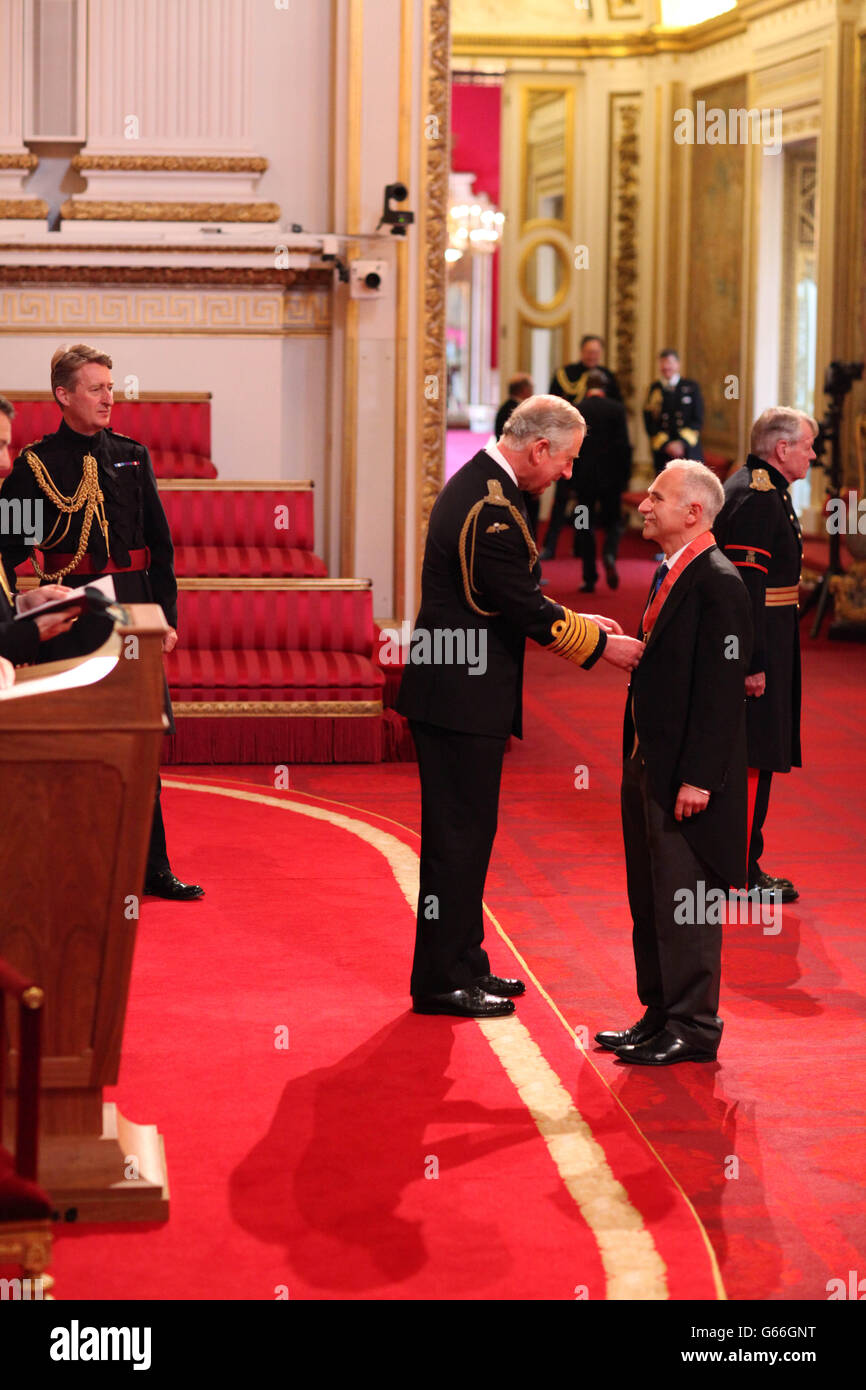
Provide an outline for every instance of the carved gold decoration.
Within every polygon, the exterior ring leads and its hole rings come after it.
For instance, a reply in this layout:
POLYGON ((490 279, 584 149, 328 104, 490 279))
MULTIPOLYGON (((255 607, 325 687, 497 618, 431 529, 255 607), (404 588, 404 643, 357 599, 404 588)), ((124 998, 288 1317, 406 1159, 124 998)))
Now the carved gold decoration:
POLYGON ((35 198, 24 198, 20 199, 0 199, 0 219, 24 219, 37 220, 47 218, 49 210, 48 205, 44 200, 35 198))
POLYGON ((518 276, 519 288, 530 312, 527 316, 527 320, 536 324, 540 321, 534 316, 544 316, 543 322, 546 326, 549 322, 548 315, 554 315, 569 296, 571 284, 572 262, 567 252, 559 240, 549 234, 541 233, 523 244, 518 265, 518 276), (528 277, 531 258, 539 246, 551 246, 555 252, 560 265, 561 275, 559 287, 550 301, 540 302, 529 290, 528 277))
MULTIPOLYGON (((503 32, 473 33, 455 33, 452 48, 454 58, 498 57, 527 59, 560 58, 582 59, 589 58, 645 57, 661 54, 688 54, 747 33, 748 27, 745 10, 741 0, 738 8, 691 29, 672 31, 636 29, 628 32, 560 36, 551 34, 503 32)), ((776 0, 776 8, 784 9, 791 0, 776 0)), ((764 0, 767 12, 772 6, 772 0, 764 0)))
POLYGON ((148 289, 23 288, 0 290, 0 315, 5 333, 59 333, 80 331, 143 334, 208 334, 281 336, 294 333, 319 336, 329 333, 331 324, 331 290, 310 289, 297 291, 239 291, 148 289))
POLYGON ((172 709, 175 717, 239 717, 243 716, 268 717, 301 717, 305 716, 332 717, 375 717, 381 715, 383 709, 382 700, 374 701, 216 701, 199 702, 172 701, 172 709))
MULTIPOLYGON (((409 364, 410 271, 409 248, 406 238, 397 238, 396 261, 396 302, 397 336, 395 347, 393 535, 394 543, 392 604, 395 612, 403 613, 407 597, 406 588, 407 493, 409 450, 408 412, 410 375, 409 364)), ((413 0, 401 0, 400 63, 398 110, 398 149, 397 178, 407 186, 411 187, 412 147, 412 109, 414 6, 413 0)))
POLYGON ((212 203, 159 202, 143 201, 108 201, 69 199, 60 207, 61 218, 70 220, 157 221, 204 222, 277 222, 280 217, 280 206, 274 202, 251 203, 232 202, 212 203))
POLYGON ((170 266, 154 264, 150 266, 82 265, 11 265, 0 266, 0 284, 86 284, 110 286, 115 284, 184 286, 201 285, 281 286, 287 289, 291 287, 330 287, 334 273, 328 268, 289 269, 283 270, 253 267, 204 267, 178 265, 170 266))
POLYGON ((635 342, 637 319, 639 189, 641 96, 637 94, 612 94, 610 114, 611 162, 609 192, 608 338, 611 349, 611 362, 620 382, 624 401, 631 408, 635 391, 635 342))
POLYGON ((0 169, 26 169, 31 170, 36 168, 38 164, 38 158, 35 154, 28 152, 22 153, 0 153, 0 169))
POLYGON ((443 483, 446 405, 446 379, 445 329, 446 319, 446 262, 443 255, 448 242, 447 224, 449 193, 450 143, 450 44, 448 0, 425 0, 424 13, 421 143, 422 196, 420 200, 421 294, 419 361, 418 458, 417 573, 420 590, 420 568, 430 511, 443 483))
POLYGON ((98 170, 169 171, 198 172, 265 172, 269 166, 267 158, 255 156, 194 156, 172 155, 102 155, 82 153, 73 157, 70 164, 76 171, 98 170))

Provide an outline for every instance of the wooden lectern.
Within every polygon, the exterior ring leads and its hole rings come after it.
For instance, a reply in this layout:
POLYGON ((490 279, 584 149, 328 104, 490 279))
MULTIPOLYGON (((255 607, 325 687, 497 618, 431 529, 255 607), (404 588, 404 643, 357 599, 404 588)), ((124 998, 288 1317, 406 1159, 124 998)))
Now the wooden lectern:
POLYGON ((3 798, 3 829, 0 846, 0 956, 45 987, 39 1180, 61 1214, 84 1221, 166 1220, 168 1193, 163 1144, 155 1125, 133 1125, 101 1097, 103 1088, 117 1081, 161 746, 166 726, 161 642, 168 625, 155 604, 123 607, 107 640, 88 657, 19 669, 15 686, 0 693, 0 782, 3 798))

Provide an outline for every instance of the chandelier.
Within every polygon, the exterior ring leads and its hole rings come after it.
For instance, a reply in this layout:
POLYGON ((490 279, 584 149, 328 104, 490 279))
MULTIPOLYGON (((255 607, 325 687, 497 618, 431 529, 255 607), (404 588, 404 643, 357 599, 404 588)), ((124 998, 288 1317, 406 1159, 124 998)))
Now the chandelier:
POLYGON ((495 250, 502 233, 505 216, 491 203, 487 193, 472 195, 472 201, 455 202, 449 207, 448 222, 449 246, 445 253, 447 261, 456 261, 467 251, 491 253, 495 250))

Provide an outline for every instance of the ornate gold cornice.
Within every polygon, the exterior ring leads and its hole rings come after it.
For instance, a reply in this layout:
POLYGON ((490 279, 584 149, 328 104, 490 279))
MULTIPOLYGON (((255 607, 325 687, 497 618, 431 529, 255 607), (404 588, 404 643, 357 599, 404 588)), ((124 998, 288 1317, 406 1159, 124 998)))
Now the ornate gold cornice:
POLYGON ((29 151, 22 153, 0 153, 0 169, 26 169, 31 170, 36 168, 38 164, 38 157, 29 151))
MULTIPOLYGON (((669 31, 653 28, 639 31, 584 35, 510 34, 455 34, 451 49, 454 57, 491 57, 572 58, 576 59, 654 56, 660 54, 688 54, 747 32, 748 24, 741 11, 737 10, 717 17, 687 30, 669 31)), ((765 12, 782 7, 791 0, 771 0, 765 12)))
MULTIPOLYGON (((21 241, 0 241, 0 252, 28 253, 50 251, 56 255, 59 249, 77 254, 81 252, 118 253, 124 254, 143 253, 154 255, 155 243, 114 242, 68 242, 59 248, 57 241, 35 242, 28 239, 26 243, 21 241)), ((176 243, 172 245, 160 244, 160 252, 165 253, 173 252, 198 256, 218 255, 223 257, 237 255, 263 254, 263 244, 259 242, 245 244, 195 245, 176 243)), ((321 255, 321 247, 313 245, 288 245, 280 242, 278 232, 274 247, 284 245, 290 255, 321 255)))
POLYGON ((420 591, 420 569, 430 512, 443 483, 447 384, 445 340, 447 279, 444 254, 448 241, 447 224, 450 158, 450 57, 449 0, 426 0, 424 19, 424 64, 421 129, 421 160, 422 190, 419 244, 421 248, 421 290, 418 433, 417 569, 420 591))
POLYGON ((81 172, 88 170, 172 171, 193 172, 239 172, 262 173, 269 167, 267 158, 256 156, 199 156, 177 155, 102 155, 82 153, 73 157, 70 167, 81 172))
POLYGON ((0 219, 25 219, 36 220, 48 218, 48 204, 43 199, 29 198, 23 199, 0 199, 0 219))
POLYGON ((173 266, 155 265, 150 266, 80 265, 0 265, 0 284, 14 285, 35 284, 83 284, 106 286, 114 284, 135 285, 165 285, 177 287, 223 285, 261 287, 266 286, 303 289, 331 287, 333 280, 333 271, 325 267, 279 270, 270 268, 173 266))
POLYGON ((277 222, 280 216, 280 206, 274 202, 251 203, 201 203, 130 201, 108 201, 69 199, 60 207, 61 218, 71 220, 157 221, 198 222, 277 222))

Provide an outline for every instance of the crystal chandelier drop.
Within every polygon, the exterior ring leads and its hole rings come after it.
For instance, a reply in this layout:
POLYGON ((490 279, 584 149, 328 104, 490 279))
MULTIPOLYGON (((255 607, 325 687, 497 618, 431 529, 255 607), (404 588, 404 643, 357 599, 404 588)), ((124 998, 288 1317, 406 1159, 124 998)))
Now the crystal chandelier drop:
MULTIPOLYGON (((452 261, 459 259, 466 251, 493 253, 501 236, 505 217, 491 202, 486 193, 474 194, 462 188, 449 208, 448 219, 449 245, 445 258, 452 261)), ((468 179, 474 181, 473 176, 469 174, 468 179)))

